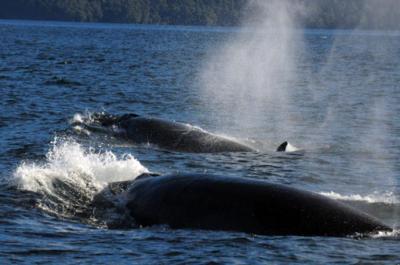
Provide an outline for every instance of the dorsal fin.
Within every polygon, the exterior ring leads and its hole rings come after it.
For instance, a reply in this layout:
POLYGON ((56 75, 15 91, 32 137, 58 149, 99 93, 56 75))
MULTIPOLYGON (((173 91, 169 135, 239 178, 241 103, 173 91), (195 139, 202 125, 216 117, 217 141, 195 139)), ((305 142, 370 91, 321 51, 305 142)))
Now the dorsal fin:
POLYGON ((288 142, 286 141, 284 142, 278 147, 276 151, 279 152, 285 152, 288 144, 288 142))

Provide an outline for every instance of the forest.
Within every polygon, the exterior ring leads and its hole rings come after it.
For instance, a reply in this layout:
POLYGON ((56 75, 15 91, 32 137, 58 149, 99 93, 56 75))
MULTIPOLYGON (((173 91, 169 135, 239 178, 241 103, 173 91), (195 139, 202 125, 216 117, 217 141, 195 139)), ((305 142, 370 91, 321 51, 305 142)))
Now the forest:
MULTIPOLYGON (((105 22, 128 23, 153 24, 194 25, 233 26, 239 25, 241 18, 253 11, 247 6, 248 0, 67 0, 1 0, 0 5, 0 19, 18 19, 51 20, 90 22, 105 22)), ((308 28, 349 28, 400 29, 400 0, 386 0, 382 1, 374 0, 289 0, 294 4, 299 3, 303 5, 305 11, 301 16, 302 25, 308 28)), ((267 4, 273 0, 264 0, 267 4)))

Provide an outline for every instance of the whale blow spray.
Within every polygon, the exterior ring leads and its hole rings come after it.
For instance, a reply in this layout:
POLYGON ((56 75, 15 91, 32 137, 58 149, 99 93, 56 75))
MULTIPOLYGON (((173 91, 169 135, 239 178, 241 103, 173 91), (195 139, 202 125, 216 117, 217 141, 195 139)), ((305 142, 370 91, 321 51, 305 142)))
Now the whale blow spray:
POLYGON ((265 139, 282 139, 282 132, 289 133, 291 111, 291 95, 294 88, 293 83, 296 78, 295 70, 296 58, 296 51, 302 48, 302 34, 300 30, 296 30, 301 6, 291 4, 287 1, 250 1, 247 7, 248 15, 243 21, 241 29, 235 32, 220 47, 213 51, 206 63, 200 76, 202 91, 209 107, 213 112, 214 123, 221 129, 239 128, 247 135, 265 133, 254 131, 257 125, 267 122, 271 129, 265 139))

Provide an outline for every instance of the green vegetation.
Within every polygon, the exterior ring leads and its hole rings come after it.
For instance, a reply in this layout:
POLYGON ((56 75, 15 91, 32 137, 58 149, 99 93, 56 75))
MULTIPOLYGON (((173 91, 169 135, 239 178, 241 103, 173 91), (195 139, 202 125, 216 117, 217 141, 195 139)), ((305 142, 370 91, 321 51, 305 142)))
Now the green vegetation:
MULTIPOLYGON (((245 8, 247 0, 0 0, 0 18, 7 19, 26 19, 59 20, 97 22, 112 22, 158 24, 199 25, 210 25, 231 26, 238 25, 241 16, 250 11, 245 8)), ((364 28, 400 28, 400 5, 397 0, 290 0, 294 2, 301 2, 305 7, 303 18, 304 25, 313 28, 352 28, 358 26, 364 28)))
POLYGON ((204 0, 0 0, 0 18, 27 19, 62 20, 96 22, 146 23, 151 24, 170 24, 193 25, 236 25, 240 16, 240 11, 246 0, 216 0, 212 1, 204 0))

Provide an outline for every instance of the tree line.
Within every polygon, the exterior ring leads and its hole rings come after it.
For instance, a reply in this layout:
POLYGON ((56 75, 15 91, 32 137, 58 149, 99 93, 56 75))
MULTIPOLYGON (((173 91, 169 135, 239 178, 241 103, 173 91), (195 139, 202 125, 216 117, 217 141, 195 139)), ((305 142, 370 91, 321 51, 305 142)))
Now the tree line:
POLYGON ((59 20, 91 22, 107 22, 130 23, 163 24, 194 25, 219 25, 223 26, 232 25, 236 25, 240 16, 240 11, 246 0, 215 0, 211 1, 203 0, 67 0, 2 0, 0 3, 0 18, 11 19, 26 19, 59 20))
MULTIPOLYGON (((130 23, 191 25, 237 26, 245 14, 251 11, 247 7, 247 0, 0 0, 0 19, 29 19, 95 22, 107 22, 130 23)), ((289 0, 302 4, 305 10, 301 18, 304 26, 311 28, 355 28, 353 27, 396 29, 400 28, 400 1, 394 0, 289 0)), ((274 0, 263 0, 266 2, 274 0)))

